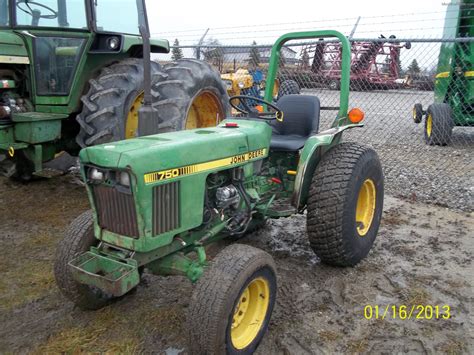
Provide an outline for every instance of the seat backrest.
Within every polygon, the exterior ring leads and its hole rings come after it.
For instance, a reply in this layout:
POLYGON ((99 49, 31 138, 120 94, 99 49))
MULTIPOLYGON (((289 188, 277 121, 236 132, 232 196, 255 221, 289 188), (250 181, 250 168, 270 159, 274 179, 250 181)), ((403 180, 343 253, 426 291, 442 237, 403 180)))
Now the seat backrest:
POLYGON ((296 94, 294 95, 286 95, 280 98, 276 104, 284 113, 283 122, 276 121, 272 121, 272 125, 278 135, 296 135, 304 137, 307 137, 318 132, 319 128, 320 108, 320 102, 318 97, 310 95, 304 95, 296 94))

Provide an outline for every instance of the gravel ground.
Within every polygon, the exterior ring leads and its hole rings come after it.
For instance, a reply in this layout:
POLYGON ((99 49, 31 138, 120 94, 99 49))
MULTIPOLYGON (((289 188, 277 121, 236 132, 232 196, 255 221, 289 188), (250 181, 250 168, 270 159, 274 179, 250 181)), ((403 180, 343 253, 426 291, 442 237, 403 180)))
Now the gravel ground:
MULTIPOLYGON (((433 92, 425 91, 391 90, 389 91, 351 92, 350 99, 351 107, 359 107, 366 113, 365 127, 361 129, 353 129, 345 136, 345 140, 353 140, 372 145, 380 155, 385 173, 387 191, 393 195, 471 212, 474 208, 474 159, 472 154, 474 146, 474 127, 454 127, 453 140, 449 146, 427 146, 423 140, 423 123, 415 125, 411 117, 412 108, 415 103, 422 103, 425 110, 433 101, 433 92)), ((316 95, 320 98, 322 106, 337 106, 339 92, 321 89, 303 90, 303 93, 316 95)), ((334 111, 322 111, 321 129, 328 128, 335 115, 334 111)))
MULTIPOLYGON (((474 230, 473 213, 458 212, 441 207, 403 200, 388 196, 385 201, 382 225, 373 249, 366 259, 354 268, 335 268, 322 265, 309 248, 305 232, 305 215, 270 221, 266 227, 240 240, 270 252, 276 261, 279 283, 277 302, 268 331, 258 350, 257 354, 406 353, 427 353, 468 354, 474 351, 472 303, 474 241, 469 232, 474 230), (394 306, 449 305, 451 316, 447 319, 391 319, 364 319, 364 308, 368 305, 384 308, 394 306)), ((82 352, 187 354, 185 316, 193 287, 184 277, 159 277, 147 274, 136 292, 101 310, 94 312, 81 311, 59 293, 52 274, 54 251, 68 223, 89 206, 82 186, 73 183, 74 177, 66 176, 23 185, 0 178, 0 298, 0 353, 78 353, 82 352)), ((227 243, 222 242, 209 252, 212 256, 227 243)))
MULTIPOLYGON (((246 237, 241 241, 267 250, 276 259, 279 286, 277 303, 268 332, 258 350, 260 354, 382 353, 440 353, 457 354, 474 352, 472 304, 473 270, 473 182, 474 161, 471 156, 474 139, 474 128, 455 128, 453 144, 447 147, 428 147, 423 143, 421 126, 413 124, 410 117, 412 103, 421 102, 427 107, 433 97, 431 92, 352 92, 352 103, 366 111, 366 128, 353 130, 345 138, 373 145, 380 155, 385 170, 387 195, 381 229, 373 249, 367 259, 354 268, 332 268, 321 264, 309 247, 306 237, 304 216, 271 221, 265 228, 246 237), (452 313, 450 319, 364 319, 364 308, 368 305, 384 307, 390 306, 449 305, 452 313)), ((185 316, 193 286, 183 277, 157 277, 147 273, 137 292, 97 312, 84 312, 77 309, 58 292, 52 273, 54 251, 67 225, 89 206, 83 188, 75 182, 76 177, 68 175, 53 179, 36 181, 25 186, 0 177, 0 323, 0 353, 62 353, 95 352, 126 353, 153 352, 171 354, 186 353, 185 316)), ((324 106, 336 105, 337 91, 308 92, 320 96, 324 106)), ((335 112, 324 112, 321 125, 327 127, 335 112)), ((226 243, 222 242, 209 252, 214 256, 226 243)))

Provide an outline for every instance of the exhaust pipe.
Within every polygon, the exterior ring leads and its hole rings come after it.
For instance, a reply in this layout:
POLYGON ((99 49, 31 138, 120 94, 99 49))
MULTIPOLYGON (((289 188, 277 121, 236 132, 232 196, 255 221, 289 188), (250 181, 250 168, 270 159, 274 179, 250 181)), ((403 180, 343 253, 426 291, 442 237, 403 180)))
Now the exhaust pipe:
POLYGON ((151 83, 151 57, 150 34, 147 14, 145 0, 137 0, 137 5, 140 22, 139 25, 139 29, 143 44, 143 54, 144 76, 144 98, 143 103, 138 112, 138 118, 139 118, 137 134, 139 136, 144 136, 154 134, 158 132, 158 119, 157 110, 152 106, 151 83))

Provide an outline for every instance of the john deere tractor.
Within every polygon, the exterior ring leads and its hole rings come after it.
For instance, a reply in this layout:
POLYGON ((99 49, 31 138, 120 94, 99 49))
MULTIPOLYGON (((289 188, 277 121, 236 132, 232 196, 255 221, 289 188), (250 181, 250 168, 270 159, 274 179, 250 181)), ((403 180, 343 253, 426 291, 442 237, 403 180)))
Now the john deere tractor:
MULTIPOLYGON (((0 150, 2 170, 8 175, 26 180, 35 175, 46 176, 51 173, 42 165, 63 150, 76 155, 82 147, 134 137, 138 134, 138 111, 144 99, 144 83, 150 79, 152 87, 152 103, 158 114, 155 123, 147 133, 213 126, 225 117, 227 105, 227 94, 218 74, 206 63, 194 60, 182 60, 162 66, 151 61, 149 74, 144 74, 142 34, 149 35, 143 0, 33 0, 0 0, 0 150)), ((150 52, 155 53, 167 53, 170 47, 166 40, 150 39, 150 52)))
MULTIPOLYGON (((437 72, 435 79, 435 103, 431 104, 425 111, 420 103, 414 105, 413 112, 413 121, 420 124, 425 116, 424 129, 424 139, 427 145, 446 145, 451 142, 453 127, 458 126, 474 126, 474 41, 468 42, 451 42, 442 44, 439 56, 437 72)), ((474 0, 465 0, 461 1, 454 1, 448 6, 447 10, 443 37, 450 38, 474 37, 474 0)))
POLYGON ((274 83, 282 45, 290 40, 334 37, 342 43, 340 102, 331 129, 319 131, 320 110, 335 108, 322 105, 318 97, 306 95, 286 95, 272 104, 273 85, 267 85, 265 99, 243 95, 230 97, 230 103, 242 116, 228 117, 216 127, 158 134, 85 148, 80 153, 81 171, 92 208, 73 221, 58 247, 55 264, 55 277, 61 292, 82 309, 97 309, 130 292, 139 284, 143 270, 160 275, 183 275, 196 285, 190 302, 187 322, 190 353, 200 354, 248 354, 254 351, 267 330, 277 294, 277 276, 275 263, 269 254, 254 247, 237 243, 226 247, 210 262, 205 254, 207 246, 224 238, 235 241, 265 223, 268 218, 288 217, 307 210, 307 233, 311 247, 323 263, 338 266, 353 266, 366 257, 374 243, 381 219, 384 191, 382 168, 375 150, 357 143, 342 143, 342 132, 362 125, 364 115, 361 109, 349 107, 350 42, 341 32, 323 31, 290 33, 279 38, 273 46, 267 82, 274 83), (248 102, 258 101, 265 110, 256 110, 248 102))

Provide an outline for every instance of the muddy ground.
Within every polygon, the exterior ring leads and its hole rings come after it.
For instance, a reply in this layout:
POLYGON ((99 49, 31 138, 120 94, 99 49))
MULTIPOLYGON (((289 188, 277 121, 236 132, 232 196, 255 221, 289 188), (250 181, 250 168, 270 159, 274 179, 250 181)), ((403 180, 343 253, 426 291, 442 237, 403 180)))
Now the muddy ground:
MULTIPOLYGON (((258 350, 259 354, 378 353, 473 353, 473 238, 474 223, 473 214, 402 200, 388 196, 385 200, 383 223, 374 247, 368 257, 355 268, 335 268, 322 265, 310 250, 306 239, 304 216, 272 221, 265 228, 246 237, 243 242, 265 249, 275 258, 278 269, 278 297, 269 330, 258 350), (365 305, 384 307, 388 305, 450 305, 451 319, 364 319, 365 305)), ((137 292, 100 311, 85 312, 78 309, 61 295, 55 285, 52 269, 55 248, 67 224, 88 207, 83 187, 73 183, 71 175, 24 185, 0 178, 0 353, 80 352, 85 351, 117 353, 151 352, 173 354, 186 353, 185 315, 193 285, 182 277, 158 277, 147 274, 137 292)))

